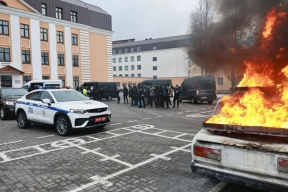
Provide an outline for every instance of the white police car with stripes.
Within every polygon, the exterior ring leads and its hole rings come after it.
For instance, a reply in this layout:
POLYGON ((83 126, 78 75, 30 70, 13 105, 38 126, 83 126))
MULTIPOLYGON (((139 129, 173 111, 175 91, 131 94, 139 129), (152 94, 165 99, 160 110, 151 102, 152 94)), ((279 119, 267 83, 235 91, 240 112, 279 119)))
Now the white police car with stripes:
POLYGON ((77 91, 70 89, 47 90, 43 89, 44 90, 39 89, 29 93, 21 98, 17 100, 15 112, 16 112, 16 121, 18 122, 18 126, 22 129, 28 128, 31 123, 42 123, 47 124, 54 125, 58 133, 63 136, 67 135, 74 129, 91 128, 96 127, 103 128, 111 122, 111 113, 108 106, 106 104, 96 101, 90 100, 86 97, 77 91))

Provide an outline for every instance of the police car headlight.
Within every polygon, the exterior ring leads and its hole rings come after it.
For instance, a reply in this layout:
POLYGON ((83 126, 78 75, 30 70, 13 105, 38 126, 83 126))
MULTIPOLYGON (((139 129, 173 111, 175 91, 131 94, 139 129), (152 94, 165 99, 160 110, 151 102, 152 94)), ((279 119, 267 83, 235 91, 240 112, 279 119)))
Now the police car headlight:
POLYGON ((5 104, 8 105, 13 106, 14 104, 14 102, 6 101, 5 104))
POLYGON ((70 112, 73 113, 83 114, 87 112, 86 111, 81 109, 70 109, 70 112))

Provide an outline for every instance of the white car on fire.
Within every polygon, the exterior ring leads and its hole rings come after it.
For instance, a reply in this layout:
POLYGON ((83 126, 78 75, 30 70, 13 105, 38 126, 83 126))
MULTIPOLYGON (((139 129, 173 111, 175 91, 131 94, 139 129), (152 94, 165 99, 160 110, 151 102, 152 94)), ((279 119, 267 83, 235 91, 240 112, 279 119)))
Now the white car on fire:
POLYGON ((18 122, 18 126, 22 129, 28 128, 31 123, 38 123, 45 124, 54 125, 59 135, 64 136, 69 135, 73 129, 80 129, 91 128, 96 127, 103 128, 111 122, 111 113, 108 106, 101 102, 90 100, 79 92, 74 90, 69 89, 47 90, 36 90, 28 94, 17 100, 15 112, 16 112, 16 121, 18 122))

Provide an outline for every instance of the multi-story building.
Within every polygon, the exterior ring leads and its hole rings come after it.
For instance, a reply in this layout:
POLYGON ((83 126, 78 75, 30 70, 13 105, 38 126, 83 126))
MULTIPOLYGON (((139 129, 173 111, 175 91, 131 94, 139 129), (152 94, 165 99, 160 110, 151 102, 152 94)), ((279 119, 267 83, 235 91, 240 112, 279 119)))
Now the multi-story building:
POLYGON ((52 80, 61 79, 66 86, 77 87, 81 82, 92 81, 113 81, 112 66, 112 20, 110 15, 99 7, 85 3, 80 0, 0 0, 0 74, 1 86, 18 87, 31 80, 50 79, 52 80))

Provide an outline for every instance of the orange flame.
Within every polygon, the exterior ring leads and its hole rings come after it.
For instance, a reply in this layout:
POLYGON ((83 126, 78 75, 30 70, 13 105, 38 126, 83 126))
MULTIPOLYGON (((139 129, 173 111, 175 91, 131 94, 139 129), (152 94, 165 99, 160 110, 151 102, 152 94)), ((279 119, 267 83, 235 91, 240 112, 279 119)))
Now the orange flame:
MULTIPOLYGON (((248 91, 244 93, 236 93, 232 95, 223 97, 221 100, 221 105, 223 105, 220 110, 219 113, 214 115, 206 121, 206 123, 227 124, 231 125, 254 126, 276 127, 288 129, 288 85, 288 65, 280 72, 287 78, 280 84, 275 85, 273 80, 274 71, 272 67, 275 64, 270 60, 262 58, 260 63, 255 63, 249 60, 243 61, 246 66, 246 71, 242 80, 237 87, 250 87, 248 91), (269 97, 262 92, 260 88, 256 87, 277 87, 278 92, 273 98, 269 97)), ((262 53, 261 57, 265 54, 270 45, 270 43, 273 38, 276 25, 281 24, 281 21, 287 14, 283 12, 277 14, 276 9, 272 8, 267 14, 266 20, 261 42, 259 49, 262 53)), ((281 55, 285 54, 283 48, 279 48, 279 55, 276 57, 281 59, 281 55)))

